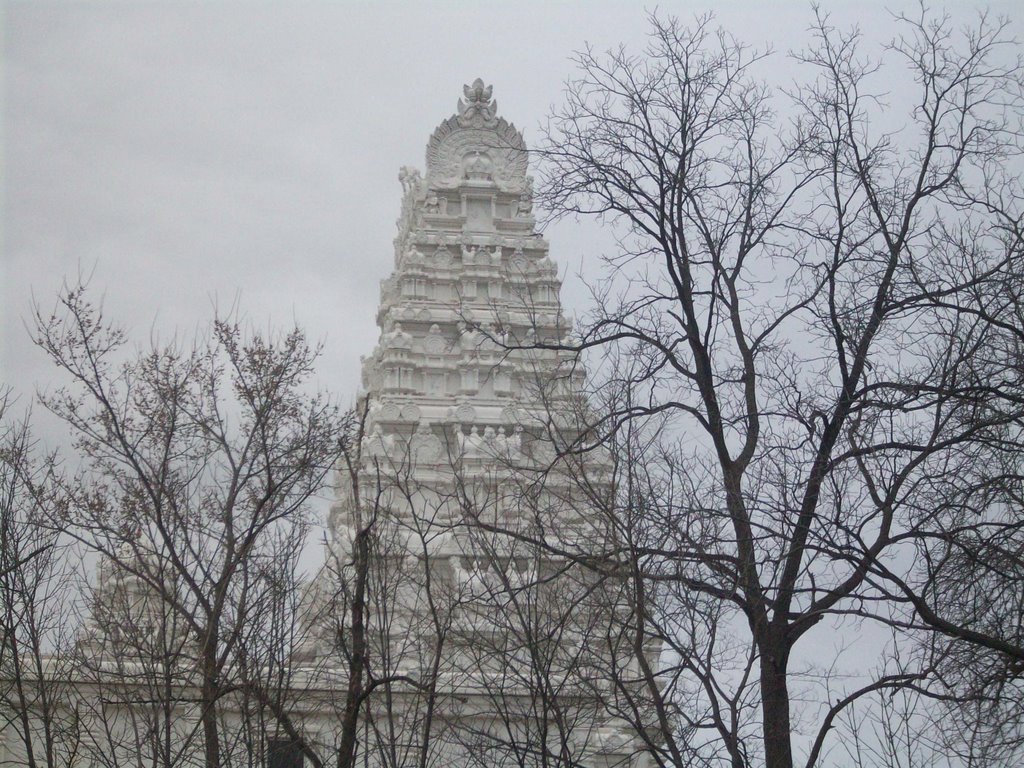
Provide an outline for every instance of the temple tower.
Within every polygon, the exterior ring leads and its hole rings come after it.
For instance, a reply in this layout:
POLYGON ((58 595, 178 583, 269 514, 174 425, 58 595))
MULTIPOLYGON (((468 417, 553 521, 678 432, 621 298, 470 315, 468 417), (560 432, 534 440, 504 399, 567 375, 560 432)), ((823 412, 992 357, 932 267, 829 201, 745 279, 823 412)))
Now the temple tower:
POLYGON ((548 243, 534 228, 532 178, 527 175, 527 154, 520 131, 497 115, 490 88, 477 79, 458 102, 458 112, 437 127, 427 146, 425 178, 415 169, 403 168, 400 175, 404 193, 395 246, 395 270, 382 284, 378 324, 382 330, 379 344, 363 365, 363 387, 371 400, 370 432, 388 438, 417 434, 414 449, 424 459, 442 454, 445 437, 462 434, 461 453, 479 453, 487 442, 491 450, 521 450, 525 421, 550 404, 536 402, 542 380, 563 375, 576 362, 573 353, 523 349, 540 341, 556 344, 568 330, 560 310, 557 268, 548 257, 548 243))
POLYGON ((589 472, 589 489, 607 489, 601 457, 591 454, 586 465, 561 461, 562 449, 580 433, 575 425, 585 407, 579 358, 566 342, 570 327, 560 308, 558 271, 536 226, 527 152, 521 133, 498 114, 491 87, 478 80, 465 87, 455 114, 437 126, 427 145, 425 173, 406 167, 400 173, 403 195, 392 274, 382 282, 377 346, 363 361, 358 471, 342 470, 329 522, 336 577, 347 583, 341 590, 322 581, 313 594, 343 594, 343 605, 320 599, 338 626, 318 633, 320 647, 307 647, 310 664, 331 656, 330 642, 350 631, 344 623, 356 583, 356 538, 371 527, 375 552, 366 565, 368 675, 395 680, 386 706, 368 697, 360 746, 372 766, 374 749, 391 750, 393 760, 441 765, 541 765, 544 750, 596 766, 637 766, 633 739, 608 715, 600 694, 612 660, 599 643, 615 610, 607 595, 558 554, 594 537, 599 519, 571 484, 589 472))

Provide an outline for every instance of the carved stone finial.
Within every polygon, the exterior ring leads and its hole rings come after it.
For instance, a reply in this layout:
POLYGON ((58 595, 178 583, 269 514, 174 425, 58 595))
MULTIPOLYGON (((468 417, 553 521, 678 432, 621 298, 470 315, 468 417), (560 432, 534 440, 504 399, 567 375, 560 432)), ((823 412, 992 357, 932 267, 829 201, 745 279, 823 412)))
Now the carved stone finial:
MULTIPOLYGON (((492 99, 492 88, 478 78, 470 85, 463 86, 464 97, 458 101, 458 112, 440 124, 431 137, 426 151, 426 188, 436 194, 443 191, 456 189, 466 184, 477 186, 492 184, 502 191, 519 195, 526 188, 527 152, 521 133, 512 125, 497 115, 497 102, 492 99)), ((443 205, 448 196, 438 194, 439 213, 445 213, 443 205)), ((434 204, 431 200, 429 213, 434 213, 434 204)))
POLYGON ((472 84, 463 86, 465 101, 460 99, 458 103, 458 123, 464 127, 483 127, 491 124, 495 121, 497 112, 497 102, 491 98, 494 86, 485 86, 482 79, 476 78, 472 84))

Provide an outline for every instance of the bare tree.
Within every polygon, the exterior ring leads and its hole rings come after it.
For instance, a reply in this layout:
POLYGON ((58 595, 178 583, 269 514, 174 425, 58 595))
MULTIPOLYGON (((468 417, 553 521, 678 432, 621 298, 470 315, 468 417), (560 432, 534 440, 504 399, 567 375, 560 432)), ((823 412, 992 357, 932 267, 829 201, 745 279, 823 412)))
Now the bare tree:
POLYGON ((1004 21, 983 16, 963 27, 925 12, 894 18, 895 39, 879 53, 817 13, 808 49, 792 56, 798 83, 786 89, 756 79, 763 58, 701 18, 691 28, 656 16, 645 55, 582 53, 563 108, 549 124, 545 201, 555 215, 599 216, 617 229, 618 250, 604 259, 607 272, 595 287, 596 311, 573 344, 538 342, 535 347, 600 352, 597 416, 565 448, 582 453, 604 444, 623 455, 607 539, 589 555, 564 551, 589 568, 625 580, 632 612, 624 630, 647 685, 620 687, 637 699, 632 719, 659 764, 820 765, 837 717, 867 695, 908 686, 941 685, 938 657, 906 653, 929 632, 986 649, 1018 670, 1022 652, 1019 618, 1006 623, 1017 597, 981 605, 982 596, 1019 590, 1020 505, 1010 496, 995 500, 977 488, 1013 485, 1019 452, 1022 241, 1020 235, 1021 69, 1004 21), (810 698, 811 684, 843 660, 808 656, 815 634, 882 630, 891 663, 859 664, 827 701, 810 698), (903 76, 912 94, 906 103, 886 103, 888 88, 903 76), (662 668, 643 668, 649 641, 665 647, 662 668))
POLYGON ((0 393, 0 732, 17 745, 16 759, 31 768, 74 765, 82 743, 80 714, 67 680, 73 667, 77 575, 73 567, 74 553, 59 529, 46 524, 60 514, 54 457, 39 455, 27 419, 17 422, 11 417, 11 395, 0 393))
POLYGON ((199 681, 193 641, 169 596, 178 593, 167 567, 150 554, 145 562, 135 562, 130 546, 124 543, 119 554, 134 570, 125 569, 117 560, 104 559, 99 562, 98 573, 89 592, 88 614, 78 637, 76 666, 71 677, 84 724, 84 751, 95 765, 107 768, 201 764, 197 709, 193 692, 199 681), (158 590, 134 571, 147 571, 160 574, 161 586, 158 590))
POLYGON ((324 565, 311 581, 281 592, 282 599, 292 601, 286 621, 275 621, 292 632, 286 643, 267 640, 275 631, 256 625, 247 630, 279 658, 251 667, 265 677, 250 688, 274 717, 277 732, 315 766, 353 766, 367 763, 384 766, 441 766, 447 759, 444 743, 453 697, 438 684, 447 667, 447 640, 459 595, 453 590, 444 555, 436 556, 435 546, 451 527, 430 522, 448 503, 435 484, 424 484, 417 476, 409 442, 365 433, 370 401, 365 398, 345 416, 339 434, 340 450, 324 565), (280 680, 265 680, 276 669, 280 680))
POLYGON ((251 628, 261 625, 256 612, 265 609, 287 578, 274 570, 281 555, 290 568, 312 516, 311 501, 322 490, 338 456, 338 423, 335 407, 321 395, 307 394, 305 387, 317 354, 297 329, 277 338, 245 333, 235 321, 215 320, 209 338, 200 339, 191 348, 175 343, 128 355, 125 333, 109 323, 79 285, 62 292, 54 314, 36 313, 36 343, 71 381, 67 388, 43 396, 43 403, 71 427, 84 466, 68 488, 69 534, 96 553, 136 597, 128 600, 119 625, 116 610, 101 629, 120 631, 120 637, 107 637, 107 650, 155 651, 136 662, 121 655, 122 665, 100 664, 104 676, 131 667, 156 684, 145 695, 167 695, 162 711, 179 732, 188 723, 207 768, 229 764, 233 753, 247 750, 235 727, 225 728, 225 718, 237 718, 237 699, 252 683, 252 664, 267 663, 266 655, 245 658, 253 649, 251 628), (137 629, 130 643, 124 644, 125 629, 137 629), (159 641, 142 646, 136 640, 148 636, 159 641))
POLYGON ((445 452, 426 451, 434 438, 414 429, 410 434, 365 433, 366 410, 352 420, 344 450, 327 563, 307 598, 316 607, 303 619, 316 627, 300 665, 321 716, 334 710, 331 742, 304 745, 324 764, 400 766, 471 765, 573 766, 590 764, 600 751, 598 729, 607 719, 596 698, 594 664, 588 664, 607 627, 607 610, 599 579, 565 558, 560 568, 547 551, 524 540, 509 543, 507 521, 520 520, 529 531, 574 509, 570 504, 553 503, 556 484, 564 493, 570 486, 560 472, 521 472, 501 455, 497 433, 487 439, 453 434, 445 452), (533 480, 548 488, 542 510, 533 480))

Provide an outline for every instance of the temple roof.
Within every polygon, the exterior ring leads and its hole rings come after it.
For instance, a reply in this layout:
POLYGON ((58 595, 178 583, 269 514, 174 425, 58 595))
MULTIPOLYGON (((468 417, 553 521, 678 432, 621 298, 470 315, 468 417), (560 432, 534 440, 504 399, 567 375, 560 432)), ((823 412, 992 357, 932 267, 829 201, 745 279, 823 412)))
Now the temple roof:
POLYGON ((464 178, 467 165, 473 165, 484 170, 500 190, 515 193, 526 189, 527 151, 521 132, 503 118, 497 116, 497 102, 492 98, 493 86, 485 86, 483 80, 477 78, 472 84, 463 86, 463 98, 458 99, 457 112, 439 125, 428 142, 426 153, 426 178, 428 186, 437 189, 453 188, 464 178))

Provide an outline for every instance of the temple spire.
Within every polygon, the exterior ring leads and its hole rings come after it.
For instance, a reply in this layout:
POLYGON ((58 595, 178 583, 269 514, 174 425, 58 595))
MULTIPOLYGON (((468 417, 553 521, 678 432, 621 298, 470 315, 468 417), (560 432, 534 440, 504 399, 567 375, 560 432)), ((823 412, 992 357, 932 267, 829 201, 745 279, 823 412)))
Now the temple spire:
POLYGON ((465 102, 461 98, 458 102, 457 111, 459 124, 465 127, 474 127, 478 128, 492 125, 496 123, 497 103, 492 97, 493 86, 485 86, 482 78, 476 78, 471 85, 463 85, 465 102))

